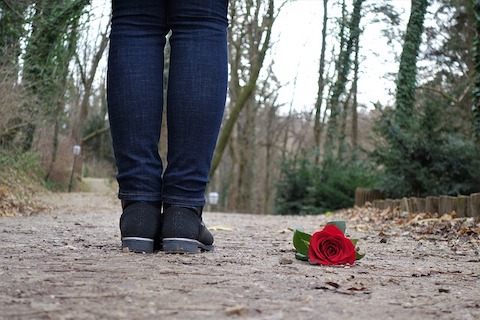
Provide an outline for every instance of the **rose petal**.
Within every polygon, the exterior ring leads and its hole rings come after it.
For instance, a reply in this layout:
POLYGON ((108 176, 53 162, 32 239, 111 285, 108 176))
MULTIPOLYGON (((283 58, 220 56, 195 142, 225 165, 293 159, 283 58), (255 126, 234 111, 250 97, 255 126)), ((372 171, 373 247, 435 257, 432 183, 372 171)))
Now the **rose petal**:
POLYGON ((324 229, 313 234, 311 239, 308 253, 310 261, 324 265, 353 264, 356 258, 355 248, 351 240, 347 238, 339 228, 334 225, 327 225, 324 229))
POLYGON ((343 232, 336 226, 334 225, 326 225, 323 230, 326 233, 330 235, 340 235, 344 236, 343 232))

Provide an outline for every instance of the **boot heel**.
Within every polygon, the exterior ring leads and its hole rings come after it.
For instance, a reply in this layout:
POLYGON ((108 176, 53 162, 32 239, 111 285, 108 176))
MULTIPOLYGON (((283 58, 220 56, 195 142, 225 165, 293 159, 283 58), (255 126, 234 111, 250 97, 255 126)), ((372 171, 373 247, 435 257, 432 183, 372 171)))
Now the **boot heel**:
POLYGON ((134 237, 125 237, 123 238, 122 239, 122 248, 128 248, 128 250, 138 253, 153 253, 154 249, 154 241, 153 239, 134 237))
POLYGON ((167 253, 196 253, 200 251, 200 250, 205 251, 209 251, 213 250, 213 246, 207 246, 194 239, 174 238, 164 238, 163 241, 163 251, 167 253))

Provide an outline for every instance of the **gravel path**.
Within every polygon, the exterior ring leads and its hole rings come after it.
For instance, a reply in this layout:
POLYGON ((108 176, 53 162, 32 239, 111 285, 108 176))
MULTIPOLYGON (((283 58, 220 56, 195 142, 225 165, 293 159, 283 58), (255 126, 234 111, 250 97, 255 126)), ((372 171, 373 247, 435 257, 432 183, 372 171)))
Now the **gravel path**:
POLYGON ((74 193, 48 195, 44 203, 46 210, 29 217, 0 217, 0 319, 336 319, 480 319, 480 263, 478 234, 472 241, 462 243, 430 237, 422 237, 391 225, 385 229, 365 228, 357 221, 347 221, 348 235, 360 239, 359 245, 366 257, 349 267, 322 267, 295 260, 292 244, 292 229, 299 226, 312 233, 333 217, 317 216, 268 216, 206 212, 204 219, 217 240, 215 252, 192 255, 171 255, 160 252, 150 255, 121 252, 118 229, 119 205, 112 194, 74 193))

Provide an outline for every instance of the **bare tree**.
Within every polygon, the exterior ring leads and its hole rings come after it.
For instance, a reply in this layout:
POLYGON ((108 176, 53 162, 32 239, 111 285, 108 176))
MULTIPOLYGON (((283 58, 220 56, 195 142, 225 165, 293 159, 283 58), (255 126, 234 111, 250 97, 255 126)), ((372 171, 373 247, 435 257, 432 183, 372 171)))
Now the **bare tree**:
POLYGON ((264 62, 267 51, 270 46, 272 27, 276 17, 275 12, 275 0, 269 0, 266 4, 261 0, 231 0, 229 14, 231 23, 229 29, 229 61, 231 73, 231 77, 229 86, 230 100, 229 106, 223 126, 222 126, 212 164, 210 175, 212 177, 218 167, 240 114, 256 91, 258 78, 264 62))
POLYGON ((315 163, 319 164, 320 156, 321 138, 323 126, 323 122, 321 120, 322 106, 324 98, 325 82, 324 74, 325 72, 325 62, 326 42, 328 19, 328 0, 323 0, 323 6, 324 10, 323 15, 322 38, 321 42, 322 42, 319 64, 318 91, 315 106, 315 112, 314 135, 314 145, 316 149, 315 163))
POLYGON ((109 27, 108 24, 106 28, 102 33, 98 34, 97 39, 94 44, 85 43, 84 53, 83 55, 85 60, 82 62, 78 52, 75 56, 81 82, 82 86, 82 97, 79 105, 74 109, 70 120, 71 126, 71 136, 76 144, 81 144, 83 140, 82 134, 88 114, 90 106, 90 100, 92 96, 93 87, 93 83, 97 73, 100 62, 104 54, 108 44, 108 37, 109 27), (88 50, 93 48, 95 51, 88 50))

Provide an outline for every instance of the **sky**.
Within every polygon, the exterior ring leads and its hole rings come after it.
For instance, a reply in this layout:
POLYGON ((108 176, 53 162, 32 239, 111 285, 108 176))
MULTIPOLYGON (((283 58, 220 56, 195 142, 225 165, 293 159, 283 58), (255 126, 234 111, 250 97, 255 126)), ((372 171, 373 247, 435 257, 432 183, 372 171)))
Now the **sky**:
MULTIPOLYGON (((321 49, 321 37, 323 18, 323 0, 297 0, 286 5, 281 11, 275 22, 273 36, 275 43, 272 50, 275 74, 284 85, 279 93, 279 102, 286 105, 287 110, 292 102, 295 109, 300 111, 312 109, 317 96, 318 84, 318 65, 321 49), (296 77, 296 87, 292 86, 296 77)), ((372 108, 372 103, 379 101, 384 104, 392 103, 392 96, 388 93, 394 91, 394 82, 390 79, 385 79, 386 73, 396 73, 398 69, 398 64, 394 62, 393 50, 397 50, 397 55, 402 47, 392 48, 387 45, 387 40, 380 35, 381 25, 377 24, 371 25, 363 24, 365 29, 361 39, 361 59, 365 59, 360 68, 360 77, 358 85, 358 102, 372 108)), ((410 13, 410 0, 392 0, 388 2, 402 13, 403 30, 405 29, 410 13)), ((376 2, 375 0, 366 0, 363 6, 376 2)), ((329 43, 329 48, 333 45, 329 43)))

